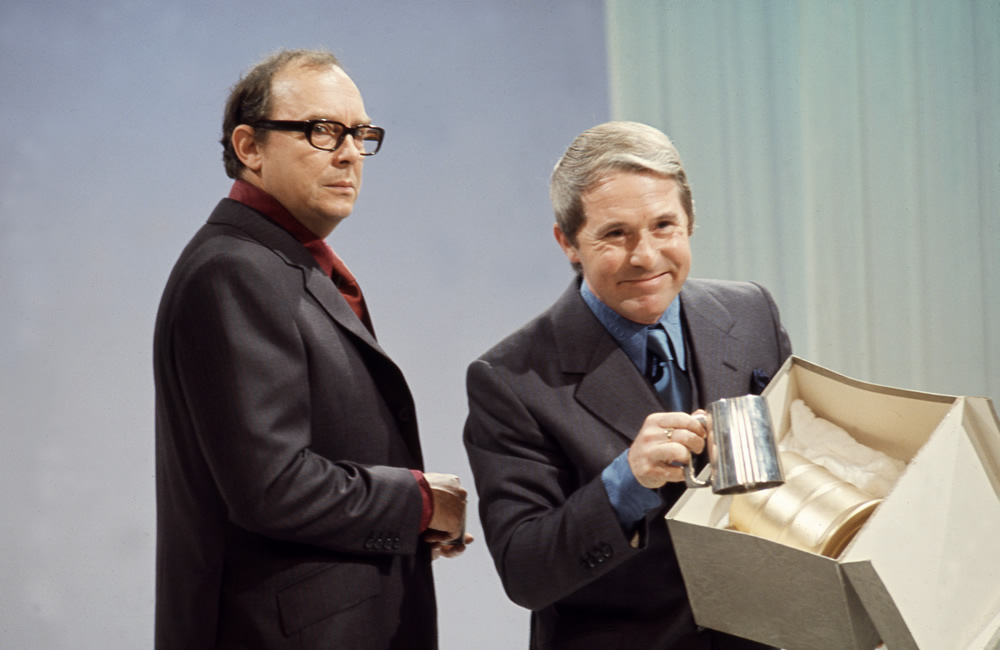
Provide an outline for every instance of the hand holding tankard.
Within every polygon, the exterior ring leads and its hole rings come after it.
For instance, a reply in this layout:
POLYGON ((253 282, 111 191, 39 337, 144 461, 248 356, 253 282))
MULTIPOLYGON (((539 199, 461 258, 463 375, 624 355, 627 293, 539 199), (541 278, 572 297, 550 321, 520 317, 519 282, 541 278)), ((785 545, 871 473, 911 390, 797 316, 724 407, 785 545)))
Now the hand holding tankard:
POLYGON ((715 494, 740 494, 775 487, 785 483, 774 436, 769 410, 765 399, 754 394, 739 397, 717 400, 709 405, 710 418, 708 439, 709 461, 713 471, 705 482, 695 477, 691 462, 684 466, 686 485, 691 488, 712 487, 715 494))
POLYGON ((676 412, 666 413, 654 413, 648 416, 628 451, 628 462, 635 479, 645 487, 655 490, 668 482, 679 482, 684 480, 683 467, 691 462, 692 455, 702 453, 709 430, 705 412, 700 410, 692 414, 676 412))

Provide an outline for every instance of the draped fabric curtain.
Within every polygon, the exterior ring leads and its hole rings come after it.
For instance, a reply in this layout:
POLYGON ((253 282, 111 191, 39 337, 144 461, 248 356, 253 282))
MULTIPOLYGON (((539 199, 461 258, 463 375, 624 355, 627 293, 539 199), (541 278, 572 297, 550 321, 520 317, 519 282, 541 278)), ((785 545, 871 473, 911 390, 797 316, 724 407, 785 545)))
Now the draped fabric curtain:
POLYGON ((795 2, 754 0, 671 1, 606 0, 612 116, 657 125, 673 139, 685 162, 696 203, 693 276, 759 280, 774 292, 797 355, 858 379, 919 390, 1000 398, 1000 4, 996 0, 826 1, 795 2))

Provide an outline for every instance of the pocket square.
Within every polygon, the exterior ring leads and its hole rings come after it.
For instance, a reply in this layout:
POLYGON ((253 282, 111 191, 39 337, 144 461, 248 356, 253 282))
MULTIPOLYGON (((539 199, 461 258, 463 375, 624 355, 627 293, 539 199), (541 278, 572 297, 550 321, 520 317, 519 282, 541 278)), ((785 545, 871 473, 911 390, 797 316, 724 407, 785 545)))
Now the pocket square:
POLYGON ((766 373, 763 369, 757 368, 752 371, 750 386, 750 394, 756 395, 760 395, 771 379, 770 375, 766 373))

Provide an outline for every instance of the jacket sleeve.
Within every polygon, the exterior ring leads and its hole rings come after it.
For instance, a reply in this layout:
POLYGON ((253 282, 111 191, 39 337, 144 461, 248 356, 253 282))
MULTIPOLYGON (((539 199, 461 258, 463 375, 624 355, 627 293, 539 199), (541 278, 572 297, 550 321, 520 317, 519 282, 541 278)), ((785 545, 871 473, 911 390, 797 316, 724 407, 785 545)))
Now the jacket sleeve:
MULTIPOLYGON (((179 447, 175 457, 198 453, 203 459, 233 523, 261 535, 354 553, 413 553, 417 548, 422 499, 419 487, 409 469, 321 455, 314 451, 314 436, 340 436, 338 430, 314 431, 315 396, 310 389, 318 361, 306 345, 301 331, 302 277, 298 268, 272 268, 236 255, 220 255, 210 261, 177 290, 165 328, 166 358, 176 385, 173 411, 182 414, 171 443, 179 447)), ((341 381, 347 391, 353 378, 346 371, 341 381)))
MULTIPOLYGON (((505 590, 514 603, 537 611, 571 594, 610 571, 642 549, 631 546, 608 499, 600 474, 579 486, 576 469, 552 432, 561 417, 571 420, 573 416, 552 404, 545 408, 546 397, 528 382, 511 380, 510 371, 481 360, 471 364, 467 377, 469 415, 463 435, 480 501, 480 515, 486 539, 505 590)), ((643 521, 640 537, 646 532, 643 521)))

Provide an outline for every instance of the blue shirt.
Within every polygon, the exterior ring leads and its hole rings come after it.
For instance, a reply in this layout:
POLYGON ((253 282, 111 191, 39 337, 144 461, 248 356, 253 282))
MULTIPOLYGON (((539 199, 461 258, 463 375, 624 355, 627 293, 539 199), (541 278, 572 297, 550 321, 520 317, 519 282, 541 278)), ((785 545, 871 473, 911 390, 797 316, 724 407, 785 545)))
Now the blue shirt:
MULTIPOLYGON (((628 463, 626 450, 611 462, 603 471, 601 476, 610 501, 625 532, 630 534, 647 512, 661 505, 661 500, 657 491, 643 486, 637 481, 628 463)), ((610 308, 592 293, 584 279, 581 283, 580 291, 582 298, 596 317, 635 365, 641 374, 645 375, 647 358, 647 336, 648 326, 628 320, 610 308)), ((667 333, 681 369, 687 371, 683 335, 680 317, 680 302, 678 297, 672 301, 659 321, 667 333)))
MULTIPOLYGON (((622 316, 606 305, 590 291, 586 281, 582 281, 580 291, 582 298, 600 322, 637 367, 642 374, 646 373, 647 350, 647 331, 649 326, 631 321, 622 316)), ((676 361, 682 370, 687 371, 683 332, 680 317, 680 301, 678 296, 670 304, 658 322, 664 329, 676 354, 676 361)))

